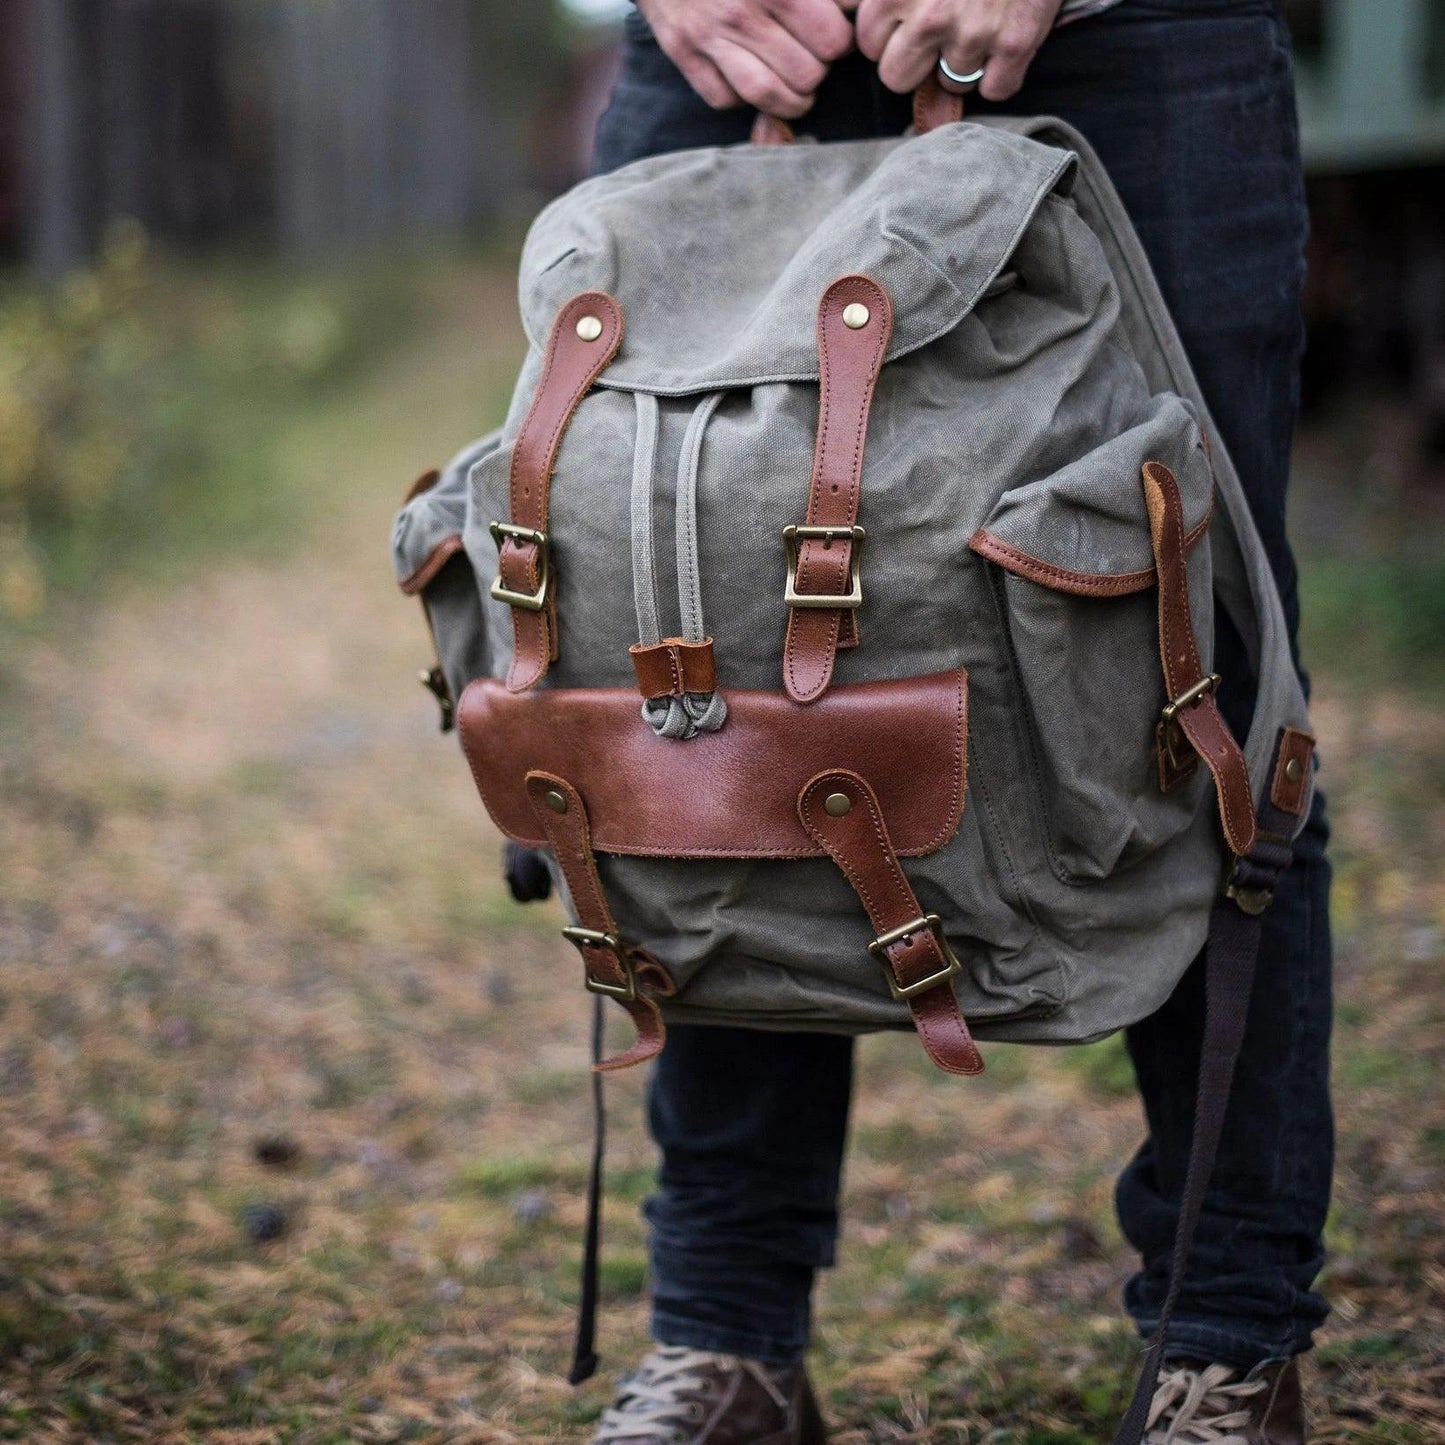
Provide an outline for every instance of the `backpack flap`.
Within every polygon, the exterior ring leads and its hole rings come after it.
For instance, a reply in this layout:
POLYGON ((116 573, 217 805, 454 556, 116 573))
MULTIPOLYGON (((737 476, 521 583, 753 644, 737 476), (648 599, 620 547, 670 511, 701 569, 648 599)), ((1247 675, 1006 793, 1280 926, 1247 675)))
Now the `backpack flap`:
POLYGON ((627 343, 598 381, 604 387, 677 395, 773 382, 816 380, 820 372, 815 327, 819 296, 841 276, 861 272, 885 286, 894 304, 894 325, 886 360, 895 360, 956 327, 997 277, 1046 194, 1066 185, 1073 165, 1071 154, 970 126, 952 126, 895 145, 865 142, 830 145, 825 167, 808 146, 711 148, 651 158, 585 183, 552 204, 533 225, 524 251, 519 285, 523 324, 534 348, 541 348, 560 309, 581 291, 596 290, 617 298, 626 317, 627 343))

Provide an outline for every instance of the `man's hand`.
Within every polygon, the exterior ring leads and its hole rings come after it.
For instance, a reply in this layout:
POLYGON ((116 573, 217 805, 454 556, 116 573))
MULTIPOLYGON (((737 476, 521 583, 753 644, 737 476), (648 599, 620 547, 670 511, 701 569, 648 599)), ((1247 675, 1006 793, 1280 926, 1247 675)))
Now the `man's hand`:
POLYGON ((915 90, 932 72, 941 53, 953 71, 967 75, 984 68, 978 94, 991 101, 1006 100, 1020 89, 1031 60, 1053 26, 1063 0, 858 0, 855 32, 859 51, 878 64, 880 80, 890 89, 901 94, 915 90))
POLYGON ((717 109, 746 104, 777 117, 794 118, 807 112, 829 65, 852 49, 853 31, 837 0, 637 0, 662 49, 706 102, 717 109))

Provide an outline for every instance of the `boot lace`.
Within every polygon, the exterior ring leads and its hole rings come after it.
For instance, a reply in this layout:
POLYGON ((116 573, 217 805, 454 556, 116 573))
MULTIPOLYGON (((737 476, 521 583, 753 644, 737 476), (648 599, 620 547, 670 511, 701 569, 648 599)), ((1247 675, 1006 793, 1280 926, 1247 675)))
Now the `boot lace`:
POLYGON ((1146 1445, 1250 1445, 1246 1432, 1253 1418, 1247 1402, 1267 1388, 1268 1380, 1242 1378, 1239 1371, 1219 1363, 1201 1367, 1182 1364, 1162 1373, 1151 1404, 1146 1430, 1146 1445))
POLYGON ((765 1366, 745 1359, 682 1347, 660 1346, 645 1357, 636 1373, 623 1382, 616 1402, 602 1414, 592 1445, 611 1445, 615 1442, 653 1441, 666 1445, 685 1440, 706 1419, 706 1399, 715 1377, 703 1371, 722 1369, 729 1372, 743 1370, 755 1377, 785 1413, 788 1402, 765 1366))

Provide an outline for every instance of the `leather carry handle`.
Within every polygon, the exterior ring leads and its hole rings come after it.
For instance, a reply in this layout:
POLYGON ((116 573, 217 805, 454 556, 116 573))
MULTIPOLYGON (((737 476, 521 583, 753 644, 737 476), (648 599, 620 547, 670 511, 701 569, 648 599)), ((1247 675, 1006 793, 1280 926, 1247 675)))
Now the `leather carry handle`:
MULTIPOLYGON (((925 134, 944 125, 962 120, 964 113, 963 96, 943 89, 936 74, 931 74, 915 91, 913 97, 913 125, 918 134, 925 134)), ((791 145, 797 138, 793 127, 786 119, 759 112, 751 129, 750 142, 756 145, 791 145)))

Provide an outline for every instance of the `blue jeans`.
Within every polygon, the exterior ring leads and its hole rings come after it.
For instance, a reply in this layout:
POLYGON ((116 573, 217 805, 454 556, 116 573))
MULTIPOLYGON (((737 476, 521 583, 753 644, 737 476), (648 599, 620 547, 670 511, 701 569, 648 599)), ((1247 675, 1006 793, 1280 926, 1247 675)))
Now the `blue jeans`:
MULTIPOLYGON (((1023 90, 1004 108, 971 101, 972 112, 1054 113, 1077 127, 1099 152, 1135 223, 1245 488, 1278 581, 1293 636, 1299 616, 1295 568, 1285 533, 1285 499, 1302 333, 1299 305, 1306 226, 1288 35, 1270 0, 1127 0, 1115 9, 1055 31, 1038 54, 1023 90)), ((658 1193, 648 1202, 655 1338, 786 1364, 808 1346, 813 1272, 833 1262, 853 1048, 845 1037, 677 1025, 653 1077, 648 1120, 662 1154, 658 1193)), ((1319 799, 1267 919, 1259 969, 1225 1133, 1170 1337, 1171 1353, 1249 1366, 1307 1349, 1327 1307, 1311 1286, 1319 1270, 1333 1162, 1333 1126, 1328 1087, 1331 975, 1324 803, 1319 799)), ((1165 1007, 1127 1032, 1149 1134, 1117 1184, 1121 1229, 1142 1258, 1124 1302, 1146 1336, 1161 1307, 1191 1131, 1202 1006, 1202 968, 1197 961, 1165 1007)), ((690 89, 636 14, 629 17, 623 74, 597 132, 599 171, 660 151, 746 140, 753 113, 710 110, 690 89)), ((800 129, 827 140, 899 134, 909 122, 908 100, 885 91, 868 62, 855 54, 834 67, 800 129)), ((1247 726, 1251 690, 1242 643, 1226 627, 1216 639, 1218 666, 1230 686, 1220 701, 1236 730, 1247 726)))

